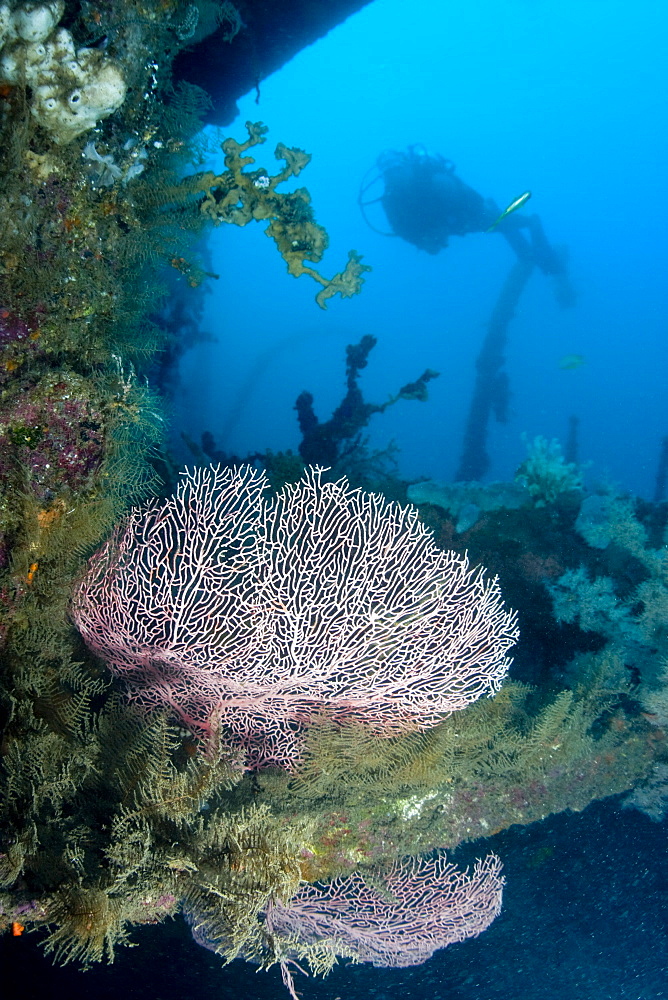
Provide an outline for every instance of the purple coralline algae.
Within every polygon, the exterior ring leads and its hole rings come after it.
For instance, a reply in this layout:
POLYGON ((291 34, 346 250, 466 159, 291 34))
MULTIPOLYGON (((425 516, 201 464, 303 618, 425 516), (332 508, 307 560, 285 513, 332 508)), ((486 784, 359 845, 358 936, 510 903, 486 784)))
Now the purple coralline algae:
POLYGON ((11 476, 19 466, 24 471, 24 485, 38 502, 47 504, 66 491, 82 492, 92 485, 92 479, 102 460, 104 445, 103 417, 84 379, 72 373, 49 374, 37 383, 7 395, 0 406, 0 476, 11 476))

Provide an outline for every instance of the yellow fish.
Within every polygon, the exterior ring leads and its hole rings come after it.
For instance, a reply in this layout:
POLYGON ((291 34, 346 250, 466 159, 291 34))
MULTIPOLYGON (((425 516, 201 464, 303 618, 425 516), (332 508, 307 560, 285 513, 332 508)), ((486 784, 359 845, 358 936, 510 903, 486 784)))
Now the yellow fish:
POLYGON ((528 201, 531 196, 531 191, 525 191, 510 204, 495 221, 486 232, 489 233, 507 216, 523 206, 528 201))
POLYGON ((558 365, 561 370, 576 370, 585 364, 585 357, 579 354, 567 354, 559 360, 558 365))

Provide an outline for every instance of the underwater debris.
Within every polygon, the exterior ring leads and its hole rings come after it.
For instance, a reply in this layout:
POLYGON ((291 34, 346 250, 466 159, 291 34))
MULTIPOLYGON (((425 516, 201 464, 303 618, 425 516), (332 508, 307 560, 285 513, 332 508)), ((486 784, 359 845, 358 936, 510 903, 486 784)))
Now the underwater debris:
POLYGON ((300 394, 295 403, 302 437, 298 451, 306 464, 335 467, 342 459, 361 446, 360 433, 375 413, 380 413, 401 399, 427 401, 427 383, 438 376, 438 372, 428 369, 415 381, 402 387, 397 394, 381 404, 368 403, 364 401, 358 382, 360 371, 366 367, 369 353, 377 345, 377 338, 367 334, 356 344, 346 346, 346 394, 328 421, 320 422, 315 414, 312 393, 305 391, 300 394))

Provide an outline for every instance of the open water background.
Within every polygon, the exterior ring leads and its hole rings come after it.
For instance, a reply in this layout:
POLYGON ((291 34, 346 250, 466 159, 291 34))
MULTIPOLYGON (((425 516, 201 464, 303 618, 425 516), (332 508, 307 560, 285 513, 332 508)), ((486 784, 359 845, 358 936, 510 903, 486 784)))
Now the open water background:
POLYGON ((509 332, 507 368, 512 396, 509 422, 490 429, 491 479, 510 479, 525 455, 522 433, 565 439, 569 415, 580 417, 580 459, 589 464, 588 482, 610 482, 639 495, 652 497, 661 438, 668 433, 665 387, 668 356, 667 317, 668 130, 667 126, 668 7, 660 0, 474 0, 468 2, 376 0, 263 83, 258 105, 253 92, 241 102, 239 118, 224 132, 243 140, 245 120, 263 120, 271 131, 256 160, 271 171, 276 142, 304 147, 314 158, 297 182, 310 190, 317 217, 332 239, 321 270, 328 276, 341 269, 352 247, 374 268, 359 298, 332 301, 326 314, 314 306, 311 280, 286 276, 284 263, 259 224, 220 227, 212 237, 213 269, 221 275, 208 298, 206 329, 218 340, 189 353, 183 365, 184 385, 174 424, 197 439, 204 428, 213 432, 220 448, 236 454, 298 447, 299 435, 293 407, 298 392, 312 390, 318 415, 326 420, 344 392, 344 347, 369 332, 379 338, 361 382, 367 399, 380 403, 428 367, 441 371, 426 404, 403 402, 372 421, 370 437, 375 448, 397 441, 404 475, 452 479, 457 464, 477 356, 491 309, 515 256, 498 233, 453 238, 448 249, 433 257, 398 239, 379 236, 367 227, 356 204, 361 181, 382 151, 420 143, 455 162, 460 178, 504 207, 527 188, 533 195, 525 210, 539 214, 551 243, 567 247, 578 304, 570 310, 558 308, 550 280, 534 273, 509 332), (580 353, 586 361, 578 370, 560 370, 561 357, 580 353))

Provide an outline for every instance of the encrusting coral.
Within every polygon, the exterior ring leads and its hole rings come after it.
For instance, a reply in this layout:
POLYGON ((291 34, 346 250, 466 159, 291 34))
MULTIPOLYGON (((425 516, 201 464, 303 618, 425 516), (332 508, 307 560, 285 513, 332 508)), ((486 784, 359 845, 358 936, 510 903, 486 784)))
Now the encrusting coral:
POLYGON ((402 387, 397 394, 382 404, 365 402, 358 384, 360 373, 367 365, 369 352, 376 346, 377 339, 368 333, 357 343, 346 346, 346 394, 334 411, 330 419, 324 422, 319 421, 313 409, 313 395, 307 391, 301 392, 295 403, 302 439, 299 446, 299 453, 305 462, 329 467, 336 466, 360 446, 360 433, 375 413, 381 413, 400 399, 426 401, 428 397, 427 383, 438 376, 437 372, 427 369, 417 380, 402 387))

